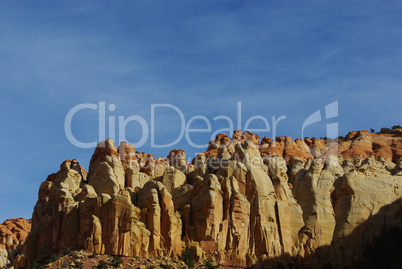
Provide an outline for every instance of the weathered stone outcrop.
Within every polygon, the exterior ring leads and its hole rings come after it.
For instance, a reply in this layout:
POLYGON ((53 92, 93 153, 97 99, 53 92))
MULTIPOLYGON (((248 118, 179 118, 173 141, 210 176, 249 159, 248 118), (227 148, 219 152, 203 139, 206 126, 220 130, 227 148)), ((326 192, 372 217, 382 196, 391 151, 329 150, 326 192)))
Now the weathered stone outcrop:
POLYGON ((300 139, 293 140, 292 138, 288 137, 276 137, 275 141, 271 140, 270 138, 264 137, 262 140, 260 148, 261 154, 269 156, 278 156, 283 157, 287 162, 292 156, 296 156, 305 160, 314 158, 310 148, 308 146, 308 139, 304 141, 300 139))
POLYGON ((386 164, 376 161, 373 155, 365 159, 360 166, 355 167, 345 173, 338 183, 334 209, 336 224, 333 236, 333 244, 336 251, 340 252, 342 259, 334 259, 339 267, 345 264, 349 264, 357 257, 361 256, 365 245, 371 242, 372 238, 379 235, 384 229, 396 225, 401 225, 402 217, 401 197, 402 197, 402 176, 392 176, 392 172, 386 164), (393 205, 385 210, 381 210, 383 209, 392 204, 393 205), (347 242, 341 239, 348 237, 347 242))
MULTIPOLYGON (((149 181, 150 177, 147 174, 140 171, 140 164, 139 159, 136 154, 134 146, 125 142, 122 142, 119 147, 118 152, 119 153, 121 162, 123 166, 125 177, 125 187, 129 187, 134 189, 138 187, 138 188, 142 188, 145 183, 149 181)), ((149 171, 151 166, 151 162, 147 164, 149 165, 149 171)), ((152 172, 154 175, 154 170, 152 172)))
POLYGON ((145 184, 139 195, 138 203, 139 207, 143 209, 146 226, 151 233, 151 237, 149 250, 150 254, 158 255, 175 256, 180 255, 182 250, 182 244, 181 240, 182 226, 180 215, 175 209, 171 195, 165 186, 159 182, 158 182, 152 180, 145 184))
MULTIPOLYGON (((344 172, 334 156, 334 160, 327 159, 329 163, 324 163, 323 159, 315 159, 300 182, 297 189, 295 189, 295 196, 303 211, 303 217, 305 225, 299 233, 300 240, 303 247, 299 250, 305 255, 311 254, 321 247, 331 244, 335 227, 335 217, 331 198, 331 194, 335 182, 344 172)), ((319 257, 324 256, 319 253, 316 254, 319 257)))
POLYGON ((185 173, 186 173, 189 163, 186 161, 185 156, 185 152, 182 150, 175 149, 171 151, 167 157, 168 161, 169 161, 169 165, 185 173))
POLYGON ((6 266, 11 266, 16 254, 20 252, 31 229, 31 221, 21 218, 16 219, 8 219, 3 222, 3 224, 0 224, 0 268, 6 268, 6 266))
POLYGON ((108 138, 108 140, 102 142, 98 145, 92 158, 89 166, 88 183, 93 186, 97 193, 105 193, 111 195, 119 194, 120 190, 124 189, 125 183, 125 174, 124 170, 123 165, 120 159, 120 156, 112 140, 108 138))
POLYGON ((222 185, 224 202, 222 228, 218 240, 218 247, 222 262, 230 265, 247 264, 247 255, 249 251, 250 233, 249 235, 250 223, 250 209, 251 211, 250 203, 244 195, 240 191, 239 185, 236 178, 232 176, 233 177, 222 179, 222 185))
POLYGON ((64 161, 58 172, 49 176, 40 186, 38 200, 33 213, 32 230, 14 263, 18 267, 22 267, 46 255, 70 249, 77 249, 104 254, 130 256, 180 256, 185 248, 194 252, 197 261, 207 258, 214 258, 219 264, 247 266, 260 261, 292 263, 305 267, 318 268, 328 263, 338 268, 349 266, 361 257, 364 245, 383 229, 393 226, 402 226, 401 216, 402 180, 402 138, 399 134, 393 135, 370 134, 366 132, 353 132, 344 138, 336 140, 308 138, 293 141, 290 137, 262 138, 249 132, 235 131, 231 138, 224 134, 219 134, 209 144, 207 151, 196 156, 191 165, 185 159, 184 150, 172 150, 167 158, 155 158, 150 154, 136 152, 134 146, 122 142, 118 150, 110 139, 99 143, 91 160, 88 175, 75 159, 64 161))
POLYGON ((177 188, 185 184, 186 180, 186 175, 178 169, 172 166, 168 166, 167 168, 166 166, 162 179, 162 183, 167 189, 170 192, 176 188, 177 188))
MULTIPOLYGON (((25 256, 28 264, 46 255, 69 249, 81 248, 91 252, 104 253, 115 255, 148 255, 148 250, 151 233, 141 219, 141 210, 132 203, 132 198, 136 199, 136 193, 131 187, 125 187, 124 171, 123 165, 112 141, 108 140, 98 145, 90 164, 89 179, 87 183, 85 170, 79 166, 76 160, 66 161, 62 164, 59 172, 50 176, 40 187, 38 200, 33 213, 32 230, 29 235, 24 253, 21 257, 25 256)), ((22 262, 17 266, 23 266, 22 262)))
POLYGON ((194 198, 192 202, 193 221, 196 232, 196 239, 200 244, 201 248, 207 253, 212 254, 218 246, 218 236, 223 218, 223 200, 221 186, 216 175, 210 174, 205 179, 199 178, 194 182, 194 198))
POLYGON ((302 247, 299 241, 299 231, 304 227, 303 212, 300 206, 295 199, 292 194, 287 173, 287 165, 284 159, 277 156, 264 159, 268 166, 270 176, 272 180, 276 195, 276 206, 278 222, 278 226, 281 238, 281 243, 283 247, 283 252, 292 256, 295 256, 302 251, 302 247))

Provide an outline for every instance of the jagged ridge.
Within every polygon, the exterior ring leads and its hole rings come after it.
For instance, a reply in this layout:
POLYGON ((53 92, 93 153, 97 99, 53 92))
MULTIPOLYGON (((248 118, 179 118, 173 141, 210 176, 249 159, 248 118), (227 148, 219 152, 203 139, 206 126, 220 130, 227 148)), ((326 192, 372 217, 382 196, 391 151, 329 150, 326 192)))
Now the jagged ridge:
POLYGON ((110 139, 100 143, 91 159, 88 173, 74 160, 64 161, 58 173, 49 176, 41 185, 32 220, 32 229, 23 250, 14 263, 16 267, 23 267, 45 255, 68 249, 83 249, 90 252, 129 256, 180 256, 183 249, 191 249, 199 260, 212 256, 219 264, 232 265, 250 265, 260 260, 285 257, 312 257, 309 262, 311 266, 321 266, 328 261, 338 267, 347 266, 360 257, 364 244, 386 227, 401 224, 400 204, 402 181, 402 133, 388 135, 370 134, 366 131, 351 132, 346 138, 331 142, 319 139, 292 140, 288 137, 279 137, 274 141, 247 132, 235 131, 232 138, 220 133, 210 144, 207 151, 195 157, 192 164, 188 163, 183 150, 172 150, 167 159, 155 158, 151 155, 136 152, 133 146, 123 142, 118 150, 110 139), (356 229, 377 212, 382 215, 364 229, 356 229), (353 237, 349 243, 342 240, 353 233, 353 237), (381 207, 392 204, 388 210, 379 212, 381 207), (322 246, 331 246, 323 252, 322 246))

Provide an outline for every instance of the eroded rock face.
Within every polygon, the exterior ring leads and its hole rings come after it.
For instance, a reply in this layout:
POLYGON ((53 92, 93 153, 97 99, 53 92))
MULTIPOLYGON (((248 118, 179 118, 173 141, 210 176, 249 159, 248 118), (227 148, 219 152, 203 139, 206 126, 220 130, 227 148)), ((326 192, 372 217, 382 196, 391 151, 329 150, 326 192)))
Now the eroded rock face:
POLYGON ((8 219, 3 222, 3 224, 0 224, 0 268, 6 268, 6 266, 11 266, 16 254, 20 252, 31 229, 31 221, 21 218, 16 219, 8 219))
POLYGON ((304 227, 303 212, 300 206, 295 199, 290 188, 289 179, 287 173, 287 165, 284 159, 276 156, 274 157, 266 158, 265 161, 268 166, 269 172, 276 194, 276 205, 278 224, 283 248, 283 252, 293 256, 295 256, 302 251, 302 247, 299 241, 299 231, 304 227))
MULTIPOLYGON (((336 223, 331 199, 331 195, 335 181, 343 174, 342 168, 338 162, 330 162, 326 163, 321 159, 315 159, 300 182, 298 187, 295 192, 295 197, 303 211, 303 218, 305 225, 299 232, 299 236, 302 247, 299 251, 305 255, 309 255, 314 254, 317 249, 331 244, 336 223)), ((317 253, 317 258, 326 257, 327 253, 317 253)))
POLYGON ((182 243, 181 240, 182 225, 180 215, 174 208, 173 200, 171 195, 165 186, 159 182, 151 180, 144 186, 139 195, 138 203, 139 207, 143 209, 146 226, 151 233, 151 237, 149 250, 150 254, 157 255, 176 256, 181 254, 182 243))
POLYGON ((185 173, 187 173, 186 172, 188 168, 187 168, 189 164, 185 159, 185 152, 182 150, 175 149, 171 151, 168 156, 169 165, 185 173))
POLYGON ((223 212, 223 199, 221 190, 221 186, 216 175, 210 174, 204 179, 199 178, 194 184, 194 198, 192 202, 193 222, 196 232, 196 239, 200 244, 201 248, 206 252, 210 254, 214 252, 217 247, 218 236, 222 222, 223 212))
POLYGON ((172 166, 168 166, 167 168, 166 166, 162 179, 162 184, 167 188, 168 192, 172 192, 172 190, 181 186, 186 183, 186 176, 183 172, 176 168, 172 166))
POLYGON ((218 236, 218 248, 221 255, 220 259, 226 264, 230 265, 247 264, 247 256, 249 249, 250 236, 249 232, 250 224, 250 209, 251 211, 250 203, 244 195, 240 191, 239 185, 235 177, 233 177, 223 179, 221 184, 222 188, 224 202, 222 228, 218 236))
MULTIPOLYGON (((71 161, 64 161, 59 172, 50 176, 40 187, 38 201, 34 210, 32 222, 32 230, 27 241, 26 247, 19 259, 21 261, 17 266, 24 266, 23 262, 26 258, 27 265, 43 256, 69 249, 81 248, 90 252, 103 253, 114 255, 147 255, 151 233, 141 219, 141 210, 133 204, 132 199, 136 198, 136 191, 125 184, 125 176, 123 166, 116 148, 111 139, 99 144, 91 161, 90 166, 89 180, 86 182, 86 173, 75 160, 71 161)), ((126 167, 132 169, 133 165, 126 167)))
POLYGON ((59 172, 51 175, 41 185, 32 220, 32 230, 14 263, 18 267, 23 267, 46 255, 69 249, 80 248, 90 252, 114 255, 137 256, 180 256, 185 248, 194 252, 197 261, 213 257, 219 264, 246 266, 263 260, 301 263, 297 266, 322 267, 326 261, 339 268, 349 266, 361 256, 365 244, 386 227, 401 226, 402 170, 401 151, 402 137, 397 135, 384 136, 362 132, 351 133, 338 143, 317 139, 293 140, 289 137, 277 137, 274 141, 246 132, 236 131, 231 138, 221 133, 210 142, 207 151, 196 156, 191 165, 185 160, 185 153, 181 150, 172 150, 167 159, 155 158, 150 154, 136 152, 132 145, 121 143, 118 150, 110 139, 99 144, 91 160, 88 175, 76 160, 62 162, 59 172))
POLYGON ((335 202, 334 210, 336 223, 336 228, 333 235, 333 242, 334 248, 342 254, 342 260, 335 260, 337 265, 348 264, 352 262, 354 258, 360 256, 364 249, 365 244, 371 241, 374 236, 378 236, 384 228, 388 228, 394 225, 399 225, 402 217, 400 213, 402 209, 401 205, 402 187, 402 176, 392 176, 392 172, 386 169, 381 163, 376 161, 374 157, 367 157, 360 166, 344 174, 339 183, 337 198, 335 202), (347 241, 342 239, 349 237, 347 241))
POLYGON ((106 193, 110 195, 118 194, 120 190, 124 189, 125 183, 125 172, 121 161, 120 156, 112 140, 109 139, 98 144, 94 154, 91 159, 89 167, 89 175, 88 173, 89 184, 93 186, 97 193, 106 193))

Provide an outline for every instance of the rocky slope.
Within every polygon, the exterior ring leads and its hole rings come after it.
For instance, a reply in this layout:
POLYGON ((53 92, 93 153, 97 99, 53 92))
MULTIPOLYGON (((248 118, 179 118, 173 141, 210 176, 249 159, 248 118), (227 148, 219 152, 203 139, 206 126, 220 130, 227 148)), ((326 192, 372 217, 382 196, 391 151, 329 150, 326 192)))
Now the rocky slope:
POLYGON ((221 265, 249 266, 257 262, 278 263, 294 263, 306 268, 316 268, 328 263, 336 267, 348 266, 361 257, 364 245, 369 242, 385 228, 402 225, 402 133, 389 135, 371 134, 366 131, 352 132, 338 141, 315 139, 293 140, 289 137, 277 137, 275 141, 247 132, 235 131, 232 137, 221 134, 211 141, 206 152, 196 156, 191 164, 186 161, 184 150, 172 150, 166 159, 160 158, 156 159, 150 154, 138 153, 132 145, 121 143, 118 149, 110 139, 99 143, 90 162, 88 173, 74 160, 68 160, 62 163, 58 172, 50 175, 40 186, 38 198, 32 217, 32 230, 14 262, 15 267, 22 268, 47 255, 74 249, 81 249, 93 253, 138 257, 179 257, 185 248, 194 253, 196 261, 212 258, 221 265))
MULTIPOLYGON (((157 269, 161 268, 180 269, 188 268, 188 265, 195 269, 208 268, 219 268, 212 260, 207 260, 202 263, 195 264, 194 262, 190 262, 190 260, 177 257, 172 258, 163 256, 155 257, 148 257, 118 256, 114 256, 103 254, 98 254, 88 253, 82 250, 77 251, 71 251, 65 254, 64 253, 49 256, 32 265, 32 267, 37 268, 57 269, 68 268, 93 269, 100 268, 114 268, 137 269, 157 269)), ((223 269, 236 269, 236 267, 221 267, 223 269)))

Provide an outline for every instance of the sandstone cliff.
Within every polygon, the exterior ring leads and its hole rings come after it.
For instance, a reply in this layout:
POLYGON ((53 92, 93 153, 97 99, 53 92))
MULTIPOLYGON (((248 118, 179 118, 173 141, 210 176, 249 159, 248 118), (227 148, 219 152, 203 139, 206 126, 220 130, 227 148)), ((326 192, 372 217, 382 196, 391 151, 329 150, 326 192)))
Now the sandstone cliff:
POLYGON ((275 141, 246 132, 236 131, 232 137, 220 134, 210 142, 207 151, 195 157, 191 164, 186 161, 184 150, 172 150, 167 159, 155 158, 150 154, 138 153, 133 146, 123 142, 118 149, 110 139, 99 143, 91 160, 88 173, 74 160, 68 160, 62 163, 58 172, 49 176, 40 186, 38 198, 32 217, 32 229, 24 246, 14 263, 16 267, 24 267, 43 256, 68 250, 77 249, 104 254, 131 256, 180 256, 184 249, 192 250, 198 260, 213 258, 220 264, 247 266, 259 261, 290 262, 307 267, 321 267, 328 262, 337 267, 348 266, 360 258, 365 244, 387 227, 396 226, 402 227, 401 201, 402 195, 402 133, 390 135, 371 134, 365 131, 353 132, 338 141, 315 139, 293 140, 289 137, 277 137, 275 141))

